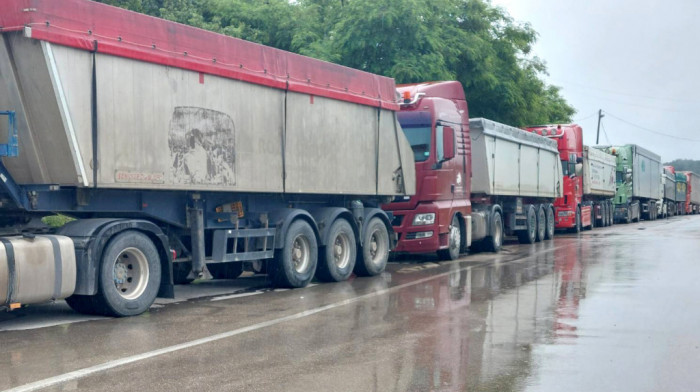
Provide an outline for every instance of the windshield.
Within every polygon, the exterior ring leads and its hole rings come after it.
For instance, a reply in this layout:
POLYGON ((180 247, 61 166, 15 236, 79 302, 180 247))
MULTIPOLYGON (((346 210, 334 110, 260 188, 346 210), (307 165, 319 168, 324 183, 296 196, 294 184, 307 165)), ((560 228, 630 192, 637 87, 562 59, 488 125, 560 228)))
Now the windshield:
POLYGON ((410 143, 414 153, 414 158, 415 162, 422 162, 427 160, 430 156, 431 142, 431 127, 410 127, 408 128, 403 128, 404 133, 409 142, 410 143))

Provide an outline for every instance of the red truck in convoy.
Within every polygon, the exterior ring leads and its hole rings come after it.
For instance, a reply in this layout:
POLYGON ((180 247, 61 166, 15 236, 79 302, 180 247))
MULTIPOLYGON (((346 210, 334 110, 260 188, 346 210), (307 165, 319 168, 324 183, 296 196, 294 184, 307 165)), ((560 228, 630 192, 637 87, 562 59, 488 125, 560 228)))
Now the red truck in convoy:
POLYGON ((412 196, 398 196, 390 203, 381 207, 393 214, 392 225, 399 238, 395 252, 410 253, 425 253, 436 252, 444 259, 455 259, 469 247, 473 250, 499 251, 504 235, 517 235, 520 243, 531 243, 552 238, 554 230, 554 200, 561 195, 561 167, 556 142, 520 129, 481 118, 469 119, 467 104, 462 86, 458 81, 447 81, 398 86, 402 101, 398 118, 402 129, 412 148, 415 162, 416 194, 412 196))
POLYGON ((583 145, 583 129, 578 124, 563 124, 537 126, 526 128, 531 132, 556 140, 562 161, 563 173, 563 196, 555 200, 556 220, 556 229, 568 229, 578 232, 583 228, 591 229, 596 226, 610 226, 613 222, 613 215, 612 198, 615 194, 615 157, 602 151, 583 145))
POLYGON ((700 175, 690 171, 681 172, 686 176, 687 182, 686 195, 685 206, 686 210, 686 214, 696 214, 700 212, 700 175))

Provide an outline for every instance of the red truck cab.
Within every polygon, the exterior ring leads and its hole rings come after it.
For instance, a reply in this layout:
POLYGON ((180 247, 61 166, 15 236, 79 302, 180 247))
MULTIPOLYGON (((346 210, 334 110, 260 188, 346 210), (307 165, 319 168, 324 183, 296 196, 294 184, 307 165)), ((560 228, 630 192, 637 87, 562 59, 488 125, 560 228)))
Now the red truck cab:
POLYGON ((384 210, 391 211, 394 217, 392 225, 399 238, 395 252, 418 253, 437 252, 443 258, 453 259, 466 250, 471 209, 470 196, 470 182, 471 172, 468 109, 462 85, 455 81, 399 85, 397 89, 402 99, 398 118, 404 133, 412 146, 416 171, 416 194, 412 196, 397 197, 392 203, 381 206, 384 210))
POLYGON ((555 200, 555 229, 573 229, 578 230, 582 227, 591 227, 591 206, 583 204, 583 177, 577 173, 576 165, 583 161, 583 139, 582 128, 576 124, 564 124, 560 125, 548 125, 529 127, 526 130, 557 141, 559 153, 562 161, 563 177, 563 196, 555 200))

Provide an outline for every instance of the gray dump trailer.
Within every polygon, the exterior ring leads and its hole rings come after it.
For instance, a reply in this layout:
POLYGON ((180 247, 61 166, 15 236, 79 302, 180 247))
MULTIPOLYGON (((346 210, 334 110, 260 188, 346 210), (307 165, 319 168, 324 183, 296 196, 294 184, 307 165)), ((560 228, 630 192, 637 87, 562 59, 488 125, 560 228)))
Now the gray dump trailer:
POLYGON ((562 195, 562 169, 556 141, 510 126, 482 118, 469 119, 472 155, 472 180, 471 184, 472 218, 472 243, 479 247, 478 241, 486 237, 493 216, 503 217, 503 226, 507 235, 516 234, 521 242, 528 243, 551 238, 554 232, 554 200, 562 195))
POLYGON ((394 80, 85 0, 33 0, 31 12, 24 12, 24 0, 7 0, 0 11, 0 113, 8 116, 0 131, 8 141, 0 147, 1 166, 0 308, 66 298, 71 307, 81 312, 125 316, 145 312, 157 295, 173 296, 173 284, 208 278, 236 278, 246 265, 268 274, 275 286, 304 287, 314 276, 323 281, 345 280, 350 274, 375 275, 383 270, 394 239, 389 216, 377 207, 391 198, 416 192, 413 155, 396 119, 397 105, 394 80), (56 230, 41 224, 40 219, 58 212, 76 219, 56 230))
POLYGON ((662 168, 661 187, 662 188, 663 202, 659 204, 659 212, 660 216, 669 217, 677 215, 676 191, 677 184, 676 181, 676 176, 673 167, 668 166, 662 168))

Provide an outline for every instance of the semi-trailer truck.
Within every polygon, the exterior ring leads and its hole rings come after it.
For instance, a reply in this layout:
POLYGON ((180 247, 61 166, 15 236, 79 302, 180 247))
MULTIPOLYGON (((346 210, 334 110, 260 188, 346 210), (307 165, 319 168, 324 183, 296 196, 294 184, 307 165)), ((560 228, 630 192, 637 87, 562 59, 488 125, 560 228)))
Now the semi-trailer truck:
POLYGON ((690 171, 685 171, 681 173, 686 176, 687 182, 685 206, 686 214, 696 214, 700 212, 700 175, 690 171))
POLYGON ((664 166, 662 169, 661 186, 663 199, 660 205, 659 214, 663 217, 672 217, 677 214, 676 191, 677 186, 675 170, 673 166, 664 166))
POLYGON ((390 216, 378 207, 394 197, 415 194, 414 156, 396 118, 398 107, 394 80, 86 0, 31 0, 5 0, 0 11, 0 112, 8 118, 0 131, 8 140, 0 146, 0 224, 0 307, 8 308, 65 298, 79 312, 124 316, 145 312, 157 296, 173 296, 173 282, 204 278, 235 278, 241 273, 242 262, 267 260, 267 271, 275 286, 304 287, 314 276, 325 281, 345 280, 352 273, 374 276, 384 269, 394 237, 390 216), (76 219, 54 231, 38 219, 58 212, 76 219))
POLYGON ((661 164, 659 155, 634 144, 619 146, 605 146, 595 147, 602 149, 616 157, 616 192, 614 198, 614 221, 623 223, 638 222, 642 218, 649 220, 656 219, 658 212, 657 204, 661 196, 659 184, 661 183, 661 164))
POLYGON ((527 131, 556 140, 562 162, 563 172, 563 196, 555 201, 556 223, 555 228, 560 229, 568 229, 578 233, 583 228, 591 229, 596 226, 608 226, 613 224, 613 217, 612 198, 615 194, 615 172, 616 162, 614 156, 583 144, 583 130, 578 124, 559 124, 528 127, 527 131))
POLYGON ((551 238, 554 231, 554 200, 561 195, 561 166, 555 141, 486 119, 469 119, 464 90, 459 82, 448 81, 399 86, 398 91, 403 100, 398 117, 402 128, 412 147, 416 168, 416 194, 412 196, 400 196, 382 207, 393 214, 393 226, 398 235, 397 252, 416 253, 437 252, 444 259, 455 259, 470 246, 472 251, 481 250, 498 251, 501 247, 504 235, 516 235, 523 244, 551 238))
POLYGON ((676 186, 676 213, 679 215, 685 215, 686 213, 687 188, 687 176, 682 172, 675 172, 676 186))

